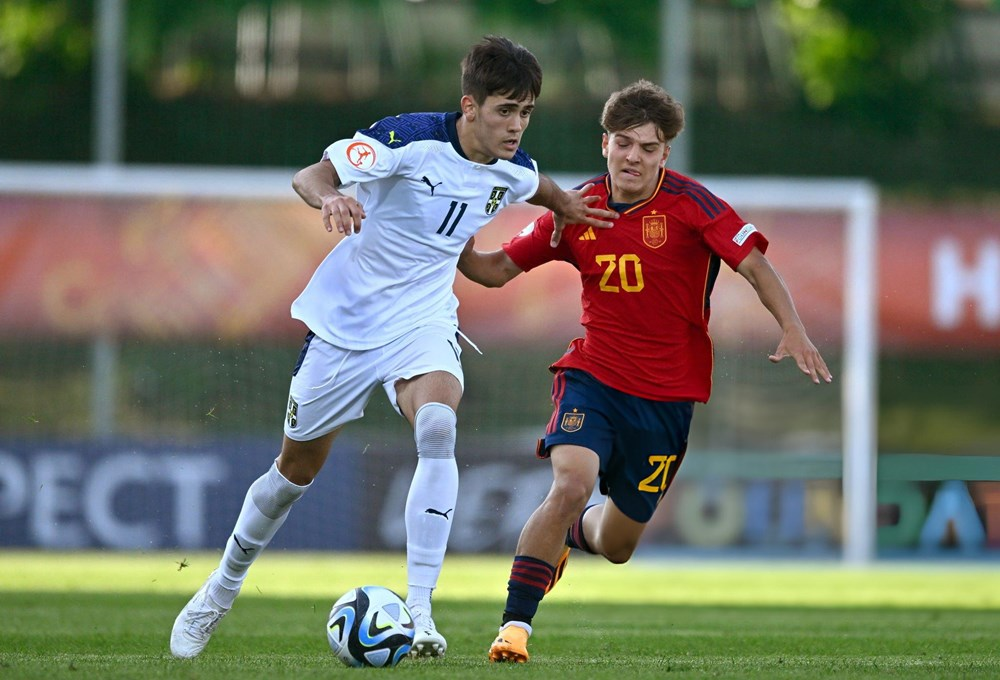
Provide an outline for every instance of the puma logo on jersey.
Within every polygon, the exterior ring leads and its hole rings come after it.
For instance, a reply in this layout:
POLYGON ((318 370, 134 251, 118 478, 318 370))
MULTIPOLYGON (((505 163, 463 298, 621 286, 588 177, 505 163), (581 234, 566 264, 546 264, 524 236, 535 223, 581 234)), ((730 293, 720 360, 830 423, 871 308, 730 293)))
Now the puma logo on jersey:
POLYGON ((593 227, 588 227, 586 231, 582 235, 578 237, 578 240, 596 240, 596 234, 594 231, 593 227))
POLYGON ((389 134, 389 138, 387 144, 398 143, 402 143, 402 141, 397 138, 396 138, 394 130, 390 130, 389 134))
POLYGON ((431 181, 427 176, 423 176, 421 181, 429 186, 431 190, 431 196, 435 195, 434 194, 435 187, 440 185, 444 182, 432 183, 431 181))
POLYGON ((453 511, 453 508, 443 512, 439 510, 432 508, 425 509, 425 514, 429 514, 441 516, 445 518, 446 520, 449 519, 448 514, 453 511))

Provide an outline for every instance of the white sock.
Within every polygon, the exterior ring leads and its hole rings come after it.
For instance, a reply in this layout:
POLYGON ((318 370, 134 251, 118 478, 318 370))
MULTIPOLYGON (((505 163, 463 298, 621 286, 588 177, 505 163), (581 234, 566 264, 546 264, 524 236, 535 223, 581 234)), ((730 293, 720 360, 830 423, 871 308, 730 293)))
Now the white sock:
POLYGON ((287 518, 291 505, 305 493, 309 485, 301 486, 291 483, 279 472, 275 462, 268 471, 251 485, 247 493, 232 534, 227 542, 215 581, 209 589, 210 596, 221 606, 230 607, 245 579, 249 568, 268 544, 287 518))
POLYGON ((418 409, 415 419, 414 433, 418 454, 418 462, 410 487, 405 510, 405 521, 407 536, 408 606, 418 606, 430 611, 430 596, 438 581, 451 529, 458 492, 458 470, 454 455, 456 414, 451 408, 443 404, 431 402, 418 409))
POLYGON ((513 626, 519 627, 527 631, 529 638, 532 633, 532 626, 524 622, 513 620, 505 623, 500 627, 499 632, 501 632, 508 627, 513 626))
POLYGON ((417 610, 422 610, 428 613, 431 611, 431 603, 432 588, 410 584, 408 587, 407 600, 407 605, 415 615, 417 610))

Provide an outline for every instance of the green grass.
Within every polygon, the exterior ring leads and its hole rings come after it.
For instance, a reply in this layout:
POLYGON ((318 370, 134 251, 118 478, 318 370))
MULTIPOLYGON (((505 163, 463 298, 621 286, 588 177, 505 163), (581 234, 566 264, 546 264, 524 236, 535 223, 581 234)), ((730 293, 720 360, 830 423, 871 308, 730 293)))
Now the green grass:
POLYGON ((0 678, 310 678, 388 673, 409 678, 517 677, 546 678, 778 677, 783 678, 991 678, 1000 676, 1000 573, 989 565, 963 566, 891 565, 858 571, 828 564, 742 562, 734 564, 638 561, 621 567, 575 555, 563 580, 541 607, 530 649, 533 658, 527 666, 490 665, 484 659, 502 609, 509 558, 450 556, 436 598, 435 618, 450 642, 445 660, 404 662, 394 670, 355 670, 342 667, 328 649, 324 634, 325 616, 334 599, 351 586, 378 582, 405 593, 405 571, 401 555, 290 554, 274 551, 256 564, 235 608, 220 627, 208 649, 195 661, 171 659, 167 647, 172 618, 218 560, 216 554, 8 552, 0 555, 0 678))

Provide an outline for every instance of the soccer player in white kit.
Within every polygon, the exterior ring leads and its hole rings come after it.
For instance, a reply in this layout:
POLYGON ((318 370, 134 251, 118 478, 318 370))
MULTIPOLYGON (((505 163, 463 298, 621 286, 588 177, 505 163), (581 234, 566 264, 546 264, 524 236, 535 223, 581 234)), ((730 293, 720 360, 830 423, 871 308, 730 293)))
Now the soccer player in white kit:
POLYGON ((505 205, 523 201, 545 206, 572 222, 606 228, 616 213, 591 207, 584 190, 563 192, 519 146, 541 88, 541 68, 530 51, 502 37, 488 36, 472 47, 463 60, 460 111, 453 113, 413 113, 387 118, 327 147, 320 161, 297 172, 292 185, 306 203, 320 210, 325 228, 346 235, 325 258, 292 306, 292 316, 310 328, 291 382, 282 449, 271 468, 251 485, 220 563, 175 619, 170 644, 173 656, 192 659, 203 650, 222 617, 230 610, 250 567, 286 519, 291 505, 305 493, 327 458, 333 441, 346 423, 360 418, 373 392, 381 385, 395 409, 413 425, 418 461, 405 506, 408 600, 417 628, 411 655, 443 656, 448 645, 431 617, 431 593, 437 585, 453 520, 459 474, 455 458, 456 412, 463 390, 454 278, 458 259, 467 241, 505 205), (339 191, 340 186, 356 184, 356 198, 339 191))

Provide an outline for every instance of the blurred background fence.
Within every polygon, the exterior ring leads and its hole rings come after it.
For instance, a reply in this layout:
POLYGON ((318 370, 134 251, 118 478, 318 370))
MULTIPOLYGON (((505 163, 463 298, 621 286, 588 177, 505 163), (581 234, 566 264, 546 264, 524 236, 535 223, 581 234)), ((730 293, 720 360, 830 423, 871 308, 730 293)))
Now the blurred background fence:
MULTIPOLYGON (((458 64, 467 47, 485 33, 504 33, 536 52, 545 69, 544 88, 524 143, 543 169, 570 183, 602 169, 598 115, 609 92, 639 77, 666 80, 666 26, 682 5, 689 60, 685 165, 693 176, 865 177, 879 188, 876 379, 879 555, 994 556, 1000 544, 1000 259, 1000 13, 990 2, 692 2, 487 0, 215 2, 9 0, 0 6, 0 544, 51 547, 210 547, 222 545, 246 488, 278 451, 289 374, 305 329, 288 317, 288 306, 333 241, 289 188, 293 170, 315 161, 328 143, 395 112, 454 109, 459 97, 458 64), (121 108, 99 87, 100 19, 113 4, 121 21, 121 108), (117 143, 101 152, 101 122, 110 107, 118 113, 117 143), (104 171, 107 192, 82 180, 104 171)), ((696 410, 691 455, 651 530, 646 551, 833 556, 841 551, 842 406, 839 389, 815 389, 788 367, 767 364, 778 334, 744 282, 729 272, 712 300, 717 362, 713 401, 696 410)), ((486 354, 465 350, 467 389, 459 417, 463 496, 452 545, 459 551, 508 550, 548 483, 548 469, 529 456, 550 410, 548 365, 578 331, 578 284, 571 269, 553 265, 495 292, 457 281, 463 327, 486 354)), ((323 474, 275 545, 302 548, 400 548, 399 516, 413 459, 409 428, 377 397, 364 420, 350 427, 323 474), (342 507, 377 509, 355 522, 336 520, 342 507)), ((786 210, 740 210, 773 240, 769 255, 784 274, 813 337, 843 376, 844 215, 786 210)), ((519 205, 503 213, 483 234, 482 243, 498 245, 538 213, 519 205)))

